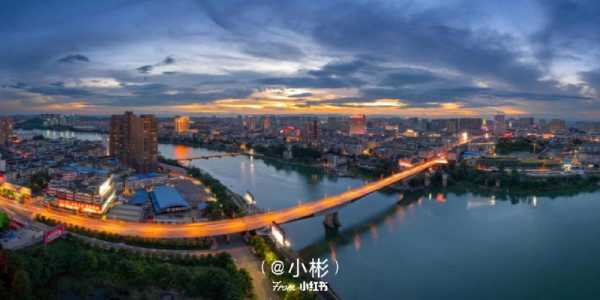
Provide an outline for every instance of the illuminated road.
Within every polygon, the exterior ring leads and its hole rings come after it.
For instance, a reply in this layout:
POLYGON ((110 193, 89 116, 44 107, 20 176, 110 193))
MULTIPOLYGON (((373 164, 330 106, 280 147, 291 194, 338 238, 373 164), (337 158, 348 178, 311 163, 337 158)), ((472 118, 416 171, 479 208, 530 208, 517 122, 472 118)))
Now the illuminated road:
POLYGON ((331 197, 326 197, 317 201, 308 202, 289 208, 271 212, 231 219, 183 224, 165 224, 129 222, 114 220, 101 220, 45 208, 29 204, 21 204, 0 197, 0 206, 19 211, 25 214, 33 215, 37 214, 63 222, 67 224, 80 226, 88 229, 107 232, 127 236, 138 236, 152 238, 189 238, 215 236, 231 234, 267 227, 274 223, 281 224, 319 214, 351 202, 399 181, 412 177, 435 166, 447 163, 445 159, 437 158, 414 166, 403 171, 377 181, 372 182, 331 197))

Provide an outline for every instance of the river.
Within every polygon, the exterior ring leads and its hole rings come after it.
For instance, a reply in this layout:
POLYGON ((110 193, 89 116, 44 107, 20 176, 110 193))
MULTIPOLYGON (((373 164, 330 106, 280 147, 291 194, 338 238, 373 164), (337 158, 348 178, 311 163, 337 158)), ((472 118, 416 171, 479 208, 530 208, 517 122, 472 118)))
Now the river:
MULTIPOLYGON (((408 196, 399 203, 399 194, 377 192, 340 209, 341 228, 337 234, 326 234, 320 217, 298 221, 284 226, 294 248, 305 258, 320 257, 337 259, 340 269, 337 275, 329 274, 326 279, 344 299, 530 299, 599 298, 600 291, 600 193, 582 193, 574 196, 549 198, 531 196, 520 202, 496 199, 495 195, 485 196, 448 190, 437 193, 408 196)), ((206 170, 240 195, 249 190, 255 195, 258 205, 266 210, 283 208, 337 193, 364 183, 361 179, 328 177, 317 170, 240 156, 217 159, 193 161, 194 165, 206 170)), ((164 157, 178 158, 216 153, 212 151, 184 146, 160 144, 159 150, 164 157)), ((65 136, 101 140, 103 134, 40 132, 49 137, 65 136)), ((330 263, 330 274, 335 271, 330 263)))

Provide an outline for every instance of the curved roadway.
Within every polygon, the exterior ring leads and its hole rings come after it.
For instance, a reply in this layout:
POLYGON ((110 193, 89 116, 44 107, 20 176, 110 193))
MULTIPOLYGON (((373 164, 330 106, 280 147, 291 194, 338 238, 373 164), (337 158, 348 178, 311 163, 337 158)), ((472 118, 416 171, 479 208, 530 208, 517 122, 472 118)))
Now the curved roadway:
POLYGON ((281 224, 312 216, 336 207, 346 204, 397 182, 414 176, 434 166, 448 163, 444 158, 438 158, 414 166, 403 171, 382 179, 345 192, 316 201, 308 202, 289 208, 271 212, 231 219, 183 224, 166 224, 129 222, 114 220, 101 220, 45 208, 29 204, 23 205, 0 197, 0 206, 6 207, 34 215, 37 214, 69 224, 83 227, 92 230, 103 231, 126 236, 138 236, 152 238, 192 238, 214 236, 231 234, 263 228, 271 225, 274 223, 281 224))

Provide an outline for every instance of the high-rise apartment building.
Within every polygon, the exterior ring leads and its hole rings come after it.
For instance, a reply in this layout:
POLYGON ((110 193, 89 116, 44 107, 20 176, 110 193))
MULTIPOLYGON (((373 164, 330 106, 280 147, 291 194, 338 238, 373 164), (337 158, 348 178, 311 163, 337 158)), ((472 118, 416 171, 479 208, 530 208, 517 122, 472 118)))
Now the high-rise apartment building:
POLYGON ((498 136, 501 136, 505 134, 506 130, 506 126, 505 115, 503 114, 498 114, 494 116, 494 134, 498 136))
POLYGON ((176 134, 186 134, 189 130, 189 126, 190 120, 188 116, 176 116, 174 119, 174 129, 176 134))
POLYGON ((307 120, 304 127, 303 138, 306 143, 312 145, 318 145, 319 143, 319 121, 315 119, 313 120, 307 120))
POLYGON ((462 118, 458 120, 459 125, 458 127, 459 131, 466 131, 472 133, 476 133, 480 132, 483 124, 483 122, 481 118, 462 118))
POLYGON ((532 117, 521 117, 515 122, 514 127, 521 129, 528 129, 533 128, 535 123, 535 119, 532 117))
POLYGON ((124 164, 134 169, 139 172, 149 172, 154 170, 157 165, 158 147, 157 124, 155 117, 152 115, 141 115, 138 117, 131 112, 127 112, 122 115, 113 115, 111 118, 109 144, 109 154, 118 158, 124 164))
POLYGON ((265 131, 269 130, 271 127, 271 120, 270 116, 264 116, 261 121, 262 125, 262 129, 265 131))
POLYGON ((557 133, 566 130, 566 124, 564 120, 558 119, 552 119, 548 124, 548 128, 551 133, 557 133))
POLYGON ((0 117, 0 145, 7 145, 10 140, 12 136, 12 122, 10 118, 6 117, 2 117, 1 119, 0 117))
POLYGON ((365 115, 361 114, 362 115, 354 115, 350 117, 350 127, 349 134, 352 135, 363 135, 367 133, 367 119, 365 115))
POLYGON ((250 131, 255 131, 257 128, 257 124, 258 122, 257 117, 253 116, 250 116, 245 119, 244 124, 245 128, 250 131))

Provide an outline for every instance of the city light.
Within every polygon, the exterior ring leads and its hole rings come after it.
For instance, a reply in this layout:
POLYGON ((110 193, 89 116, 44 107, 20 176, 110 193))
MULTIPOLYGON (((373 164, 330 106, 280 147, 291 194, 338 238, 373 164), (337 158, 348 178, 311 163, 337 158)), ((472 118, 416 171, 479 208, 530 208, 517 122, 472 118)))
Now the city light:
POLYGON ((273 225, 272 227, 271 225, 271 234, 277 243, 278 244, 281 246, 289 246, 290 244, 289 240, 288 242, 284 235, 277 227, 278 226, 273 225))
POLYGON ((109 176, 99 187, 99 195, 103 197, 105 196, 107 192, 109 192, 112 188, 112 176, 109 176))

